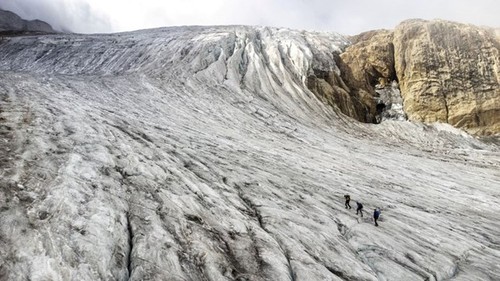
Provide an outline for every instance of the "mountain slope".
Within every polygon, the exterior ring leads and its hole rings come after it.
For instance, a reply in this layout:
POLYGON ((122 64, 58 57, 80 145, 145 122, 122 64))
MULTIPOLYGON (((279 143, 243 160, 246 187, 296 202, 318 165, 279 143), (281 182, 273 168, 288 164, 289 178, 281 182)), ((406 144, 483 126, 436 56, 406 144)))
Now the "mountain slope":
POLYGON ((13 280, 315 280, 442 280, 499 279, 500 243, 498 239, 500 202, 499 147, 483 143, 449 125, 386 121, 378 125, 360 123, 319 99, 308 87, 308 77, 324 71, 341 80, 337 59, 348 41, 336 34, 299 32, 283 29, 240 27, 178 27, 109 35, 58 35, 9 38, 0 44, 2 174, 0 196, 0 279, 13 280), (364 218, 344 208, 344 193, 365 204, 364 218), (383 209, 379 228, 371 220, 371 211, 376 207, 383 209))
POLYGON ((14 13, 0 9, 0 35, 7 35, 18 34, 25 33, 23 34, 36 33, 56 33, 48 23, 38 20, 32 20, 30 21, 24 20, 14 13))

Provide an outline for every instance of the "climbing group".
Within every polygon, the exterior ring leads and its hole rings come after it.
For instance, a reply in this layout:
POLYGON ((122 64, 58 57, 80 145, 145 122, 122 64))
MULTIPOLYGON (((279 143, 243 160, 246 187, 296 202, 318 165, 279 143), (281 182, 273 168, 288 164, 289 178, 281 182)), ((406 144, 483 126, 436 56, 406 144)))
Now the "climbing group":
MULTIPOLYGON (((375 225, 376 226, 378 226, 378 220, 381 212, 379 207, 374 209, 373 217, 375 225)), ((362 218, 363 216, 363 206, 361 202, 357 201, 356 200, 357 207, 356 211, 356 215, 358 215, 359 214, 362 218)), ((347 209, 351 209, 350 202, 350 195, 344 195, 345 201, 345 208, 347 209)))

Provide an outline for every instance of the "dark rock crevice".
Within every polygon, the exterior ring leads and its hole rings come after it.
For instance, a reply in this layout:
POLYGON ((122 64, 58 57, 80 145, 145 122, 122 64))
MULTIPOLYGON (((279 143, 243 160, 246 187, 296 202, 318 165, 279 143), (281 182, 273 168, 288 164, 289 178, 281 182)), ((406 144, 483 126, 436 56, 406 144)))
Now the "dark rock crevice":
POLYGON ((126 256, 128 275, 128 279, 130 279, 132 275, 133 269, 132 253, 134 245, 133 244, 134 234, 131 222, 131 216, 130 212, 127 212, 126 215, 127 230, 128 250, 126 256))
POLYGON ((443 95, 443 99, 445 114, 445 119, 448 124, 450 120, 449 119, 449 109, 447 95, 445 93, 441 94, 443 95))

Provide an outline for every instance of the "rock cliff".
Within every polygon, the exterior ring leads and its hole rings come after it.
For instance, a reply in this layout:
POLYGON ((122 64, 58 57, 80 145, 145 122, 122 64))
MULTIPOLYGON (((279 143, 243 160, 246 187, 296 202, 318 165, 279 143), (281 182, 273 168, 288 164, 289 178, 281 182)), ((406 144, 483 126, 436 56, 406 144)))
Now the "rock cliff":
POLYGON ((500 89, 499 34, 498 30, 438 20, 434 21, 408 20, 396 27, 394 31, 373 31, 361 34, 352 38, 353 44, 340 56, 347 82, 362 91, 369 93, 377 100, 376 85, 383 88, 391 80, 398 80, 404 103, 404 109, 409 119, 426 122, 445 122, 474 134, 485 135, 500 133, 500 89))
POLYGON ((404 22, 396 28, 394 34, 395 56, 395 65, 405 103, 405 108, 410 119, 428 122, 445 122, 473 133, 482 134, 500 133, 500 69, 499 48, 500 44, 493 31, 469 25, 442 21, 435 21, 429 22, 417 20, 404 22))
POLYGON ((393 34, 389 31, 371 31, 359 35, 352 38, 353 44, 347 48, 344 52, 335 57, 338 70, 337 72, 314 69, 314 75, 309 76, 308 81, 308 85, 309 89, 324 101, 329 104, 339 108, 341 112, 362 122, 379 122, 377 118, 381 112, 380 108, 377 108, 377 94, 375 90, 375 85, 379 84, 382 88, 389 85, 389 81, 395 80, 396 76, 394 68, 394 50, 392 42, 393 34))

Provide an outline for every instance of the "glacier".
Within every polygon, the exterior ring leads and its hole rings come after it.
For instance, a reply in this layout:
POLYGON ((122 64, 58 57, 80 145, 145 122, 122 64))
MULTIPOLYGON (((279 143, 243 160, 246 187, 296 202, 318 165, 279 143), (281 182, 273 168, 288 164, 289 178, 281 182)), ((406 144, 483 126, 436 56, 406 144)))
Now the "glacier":
POLYGON ((67 34, 3 37, 0 41, 0 168, 0 280, 430 280, 500 280, 500 150, 497 143, 484 142, 446 124, 385 120, 379 124, 360 123, 317 99, 305 86, 312 69, 339 72, 334 57, 350 44, 348 39, 338 34, 289 30, 277 28, 236 26, 196 27, 163 28, 122 33, 86 35, 67 34), (382 212, 378 227, 373 226, 372 213, 377 206, 382 212), (365 206, 364 217, 357 216, 353 208, 358 200, 365 206), (353 209, 344 209, 344 194, 351 194, 353 209))

